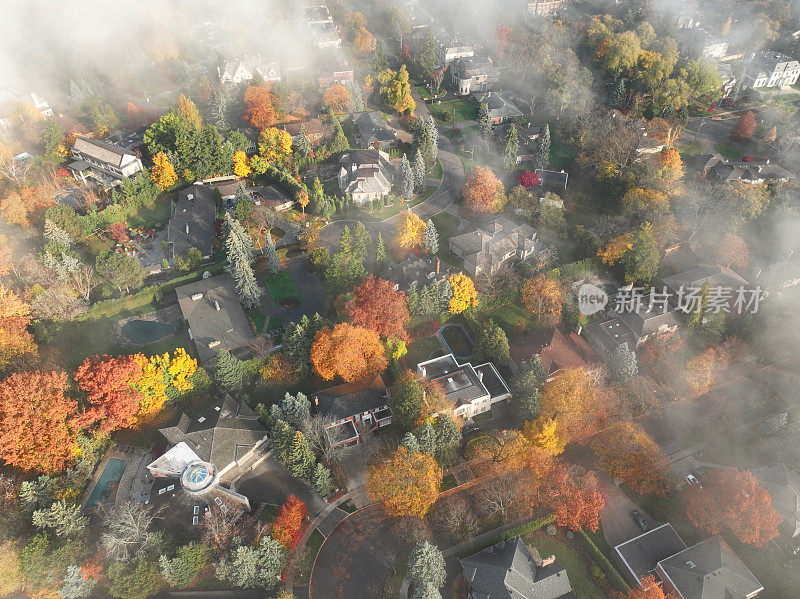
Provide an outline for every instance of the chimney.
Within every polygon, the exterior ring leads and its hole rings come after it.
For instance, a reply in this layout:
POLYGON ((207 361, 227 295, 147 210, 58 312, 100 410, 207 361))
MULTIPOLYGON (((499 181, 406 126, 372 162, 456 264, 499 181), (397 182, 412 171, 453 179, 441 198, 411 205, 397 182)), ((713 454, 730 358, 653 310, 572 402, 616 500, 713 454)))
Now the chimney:
POLYGON ((440 273, 440 260, 437 256, 436 261, 436 271, 435 271, 437 275, 440 273))
POLYGON ((220 311, 220 306, 217 300, 214 300, 214 306, 216 311, 220 311))
POLYGON ((194 302, 195 301, 202 299, 203 295, 203 293, 196 293, 191 296, 191 298, 194 302))
POLYGON ((185 231, 188 236, 189 233, 189 225, 187 222, 185 225, 185 231))
POLYGON ((221 78, 221 70, 219 66, 217 66, 217 69, 218 77, 221 78))
POLYGON ((556 556, 552 555, 548 557, 543 559, 542 562, 541 567, 545 567, 550 565, 554 563, 555 561, 555 557, 556 556))
POLYGON ((318 406, 319 404, 318 396, 316 394, 314 397, 314 402, 315 406, 318 406))
POLYGON ((483 377, 483 372, 481 371, 477 371, 478 378, 482 383, 483 377))
POLYGON ((419 366, 420 371, 423 378, 426 376, 426 368, 423 366, 419 366))

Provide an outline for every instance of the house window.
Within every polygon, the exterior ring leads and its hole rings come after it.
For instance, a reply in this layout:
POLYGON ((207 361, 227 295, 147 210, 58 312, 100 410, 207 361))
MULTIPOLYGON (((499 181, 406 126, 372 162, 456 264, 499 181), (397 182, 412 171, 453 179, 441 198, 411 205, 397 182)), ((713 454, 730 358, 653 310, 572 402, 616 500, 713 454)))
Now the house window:
POLYGON ((198 516, 194 516, 192 520, 192 524, 195 525, 197 525, 199 520, 199 518, 198 516))
POLYGON ((195 505, 193 509, 193 514, 195 514, 195 515, 199 514, 199 505, 195 505))

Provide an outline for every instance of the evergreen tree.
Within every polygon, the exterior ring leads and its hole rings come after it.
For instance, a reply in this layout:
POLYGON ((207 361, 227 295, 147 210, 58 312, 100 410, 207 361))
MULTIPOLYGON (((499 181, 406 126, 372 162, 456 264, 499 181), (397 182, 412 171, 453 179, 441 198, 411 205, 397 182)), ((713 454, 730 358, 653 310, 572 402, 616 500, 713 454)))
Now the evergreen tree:
POLYGON ((58 594, 64 599, 85 599, 91 596, 93 590, 98 580, 91 577, 84 577, 81 567, 77 565, 72 565, 67 568, 62 586, 58 590, 58 594))
POLYGON ((429 583, 415 584, 411 597, 411 599, 442 599, 442 596, 438 588, 429 583))
POLYGON ((213 378, 222 391, 234 395, 240 394, 246 382, 246 372, 242 362, 225 349, 222 349, 215 358, 213 378))
POLYGON ((438 131, 435 119, 432 115, 429 115, 427 122, 429 152, 430 165, 435 164, 438 159, 438 131))
POLYGON ((382 40, 378 40, 374 51, 372 60, 374 73, 378 74, 388 69, 388 63, 384 52, 384 48, 382 40))
POLYGON ((426 165, 420 149, 418 147, 411 165, 414 177, 414 184, 416 192, 423 192, 426 186, 426 165))
POLYGON ((431 74, 435 70, 437 62, 436 51, 436 44, 432 34, 429 29, 428 34, 418 53, 418 59, 417 61, 422 72, 427 76, 431 74))
POLYGON ((519 151, 519 140, 516 125, 512 123, 507 134, 504 156, 505 162, 507 168, 513 168, 517 163, 517 158, 519 151))
POLYGON ((446 571, 444 558, 442 552, 434 545, 427 541, 423 541, 416 544, 409 557, 408 564, 411 577, 416 586, 428 584, 437 589, 444 585, 446 578, 446 571))
POLYGON ((447 415, 440 415, 435 419, 433 427, 435 432, 436 442, 436 450, 435 457, 442 463, 450 463, 457 454, 457 451, 462 439, 462 434, 460 428, 454 419, 447 415))
POLYGON ((294 149, 299 155, 305 159, 310 155, 312 149, 310 141, 307 135, 305 123, 302 123, 299 134, 297 139, 294 143, 294 149))
POLYGON ((216 576, 236 588, 253 588, 262 587, 268 589, 274 588, 280 581, 280 575, 286 564, 288 556, 286 552, 278 541, 269 536, 263 536, 257 546, 239 546, 232 550, 220 562, 215 565, 216 576))
POLYGON ((282 420, 274 420, 271 430, 275 448, 279 459, 285 466, 288 462, 290 453, 294 443, 296 431, 286 422, 282 420))
POLYGON ((512 396, 510 403, 510 410, 520 427, 526 421, 532 420, 539 416, 541 408, 541 400, 540 389, 546 378, 539 355, 537 353, 521 364, 511 384, 512 396))
POLYGON ((282 337, 283 343, 282 348, 285 355, 294 361, 298 368, 299 373, 301 377, 307 376, 310 370, 310 349, 316 334, 324 325, 322 317, 317 312, 311 320, 304 314, 298 323, 289 323, 286 328, 282 337))
POLYGON ((638 376, 638 367, 637 358, 635 352, 630 349, 627 342, 621 344, 614 349, 609 357, 608 364, 609 372, 612 379, 618 382, 629 382, 638 376))
POLYGON ((361 112, 365 110, 365 104, 360 86, 355 82, 348 82, 347 86, 350 93, 350 112, 361 112))
POLYGON ((275 274, 279 271, 281 267, 279 258, 277 254, 274 242, 272 238, 271 233, 267 232, 265 236, 265 245, 264 252, 266 260, 266 269, 269 274, 275 274))
POLYGON ((228 265, 228 269, 234 279, 239 296, 245 306, 251 308, 259 305, 263 290, 257 283, 251 264, 253 257, 253 248, 252 239, 239 222, 232 218, 229 214, 225 214, 229 230, 226 242, 228 265))
POLYGON ((419 452, 421 451, 420 445, 418 440, 416 436, 412 432, 408 432, 402 437, 401 445, 410 451, 419 452))
POLYGON ((349 141, 344 133, 339 119, 334 115, 332 115, 332 124, 334 128, 334 137, 329 146, 329 151, 333 154, 346 151, 349 147, 349 141))
POLYGON ((69 234, 49 219, 45 219, 43 235, 48 241, 53 242, 64 248, 69 248, 72 244, 72 240, 69 234))
POLYGON ((398 176, 398 187, 400 195, 406 199, 410 199, 414 193, 414 174, 411 168, 410 164, 406 155, 404 155, 401 161, 398 176))
POLYGON ((315 492, 325 499, 333 493, 333 485, 330 470, 320 463, 317 463, 310 476, 310 483, 315 492))
POLYGON ((432 219, 427 220, 422 242, 423 247, 427 253, 432 255, 437 253, 439 250, 439 246, 438 233, 432 219))
POLYGON ((542 134, 539 140, 537 159, 538 168, 544 169, 548 168, 550 161, 550 151, 551 141, 549 125, 545 124, 542 134))
POLYGON ((413 316, 417 316, 419 312, 419 295, 417 291, 416 292, 416 287, 411 287, 406 293, 408 300, 409 311, 413 316))
POLYGON ((68 504, 64 499, 53 502, 48 509, 42 509, 34 511, 32 515, 32 522, 35 527, 42 529, 51 529, 58 537, 68 537, 78 535, 84 531, 88 523, 88 518, 81 515, 81 507, 77 504, 68 504))
POLYGON ((300 431, 296 431, 293 438, 291 447, 288 454, 287 461, 285 465, 288 471, 295 477, 306 477, 311 472, 315 462, 315 456, 306 437, 300 431))
POLYGON ((609 98, 611 106, 618 109, 624 107, 626 92, 626 80, 622 77, 615 86, 609 98))
POLYGON ((220 130, 224 131, 231 128, 231 105, 233 100, 230 93, 225 86, 221 86, 212 93, 209 103, 209 121, 220 130))
POLYGON ((446 310, 448 308, 450 299, 451 299, 453 294, 452 287, 449 281, 446 278, 441 284, 439 288, 439 310, 442 311, 446 310))
POLYGON ((507 366, 510 362, 509 344, 506 332, 491 319, 481 327, 480 336, 476 349, 476 355, 479 361, 490 361, 501 366, 507 366))
POLYGON ((380 272, 386 264, 387 260, 387 256, 381 232, 379 232, 376 248, 375 265, 375 273, 380 272))
POLYGON ((493 128, 488 106, 486 103, 481 103, 479 109, 478 121, 480 134, 487 140, 491 135, 493 128))
POLYGON ((436 440, 436 434, 432 425, 429 421, 424 424, 415 433, 419 447, 419 451, 434 456, 436 452, 437 445, 436 440))
POLYGON ((273 404, 270 408, 270 412, 273 418, 277 420, 283 420, 296 429, 300 429, 302 424, 311 419, 311 403, 304 394, 299 392, 294 396, 287 392, 282 401, 278 404, 273 404))

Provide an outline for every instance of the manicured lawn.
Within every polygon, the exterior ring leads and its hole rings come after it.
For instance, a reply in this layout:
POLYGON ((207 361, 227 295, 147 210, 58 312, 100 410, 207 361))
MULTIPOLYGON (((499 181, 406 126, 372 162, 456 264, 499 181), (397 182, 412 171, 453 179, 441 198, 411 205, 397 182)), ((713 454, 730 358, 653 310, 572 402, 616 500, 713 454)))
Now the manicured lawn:
POLYGON ((272 504, 268 504, 264 506, 264 507, 259 516, 259 520, 264 523, 268 524, 273 523, 276 519, 280 510, 280 506, 272 504))
POLYGON ((266 321, 266 317, 260 309, 256 308, 251 309, 246 309, 245 311, 248 317, 252 322, 254 326, 255 324, 256 333, 260 333, 263 331, 266 321))
POLYGON ((473 420, 477 422, 488 420, 492 420, 492 413, 491 411, 487 411, 473 416, 473 420))
POLYGON ((429 174, 430 177, 436 179, 442 179, 443 175, 443 171, 441 163, 437 160, 436 164, 432 170, 429 174))
POLYGON ((739 145, 732 142, 722 142, 714 144, 715 151, 728 159, 735 160, 740 160, 745 154, 744 150, 739 145))
POLYGON ((441 342, 435 334, 434 336, 424 337, 416 339, 407 346, 408 352, 403 358, 403 362, 408 368, 413 368, 419 363, 435 357, 434 354, 441 355, 442 350, 441 342))
POLYGON ((566 169, 572 167, 576 158, 577 154, 573 148, 557 139, 553 139, 551 143, 550 160, 550 167, 554 169, 566 169))
POLYGON ((441 491, 446 491, 453 488, 457 487, 457 481, 455 475, 451 473, 443 477, 441 485, 441 491))
POLYGON ((701 143, 696 141, 688 141, 684 142, 679 142, 677 148, 684 159, 689 156, 700 154, 702 151, 703 147, 701 143))
POLYGON ((556 538, 552 537, 541 531, 526 535, 525 539, 528 544, 536 547, 542 557, 554 555, 557 561, 565 568, 575 596, 579 599, 603 599, 605 596, 601 589, 593 582, 589 568, 586 563, 576 551, 556 538))
POLYGON ((443 261, 452 266, 459 266, 460 262, 458 258, 450 253, 449 248, 448 240, 452 237, 458 234, 458 229, 460 220, 457 216, 444 212, 431 217, 436 228, 439 238, 439 250, 437 254, 443 261))
POLYGON ((314 530, 309 537, 305 549, 305 558, 303 561, 303 566, 294 581, 299 585, 306 585, 310 582, 310 577, 313 566, 321 547, 325 540, 325 538, 318 530, 314 530))
POLYGON ((353 504, 351 499, 348 499, 344 502, 339 504, 338 507, 343 510, 349 513, 351 513, 355 512, 357 508, 353 504))
POLYGON ((482 323, 491 319, 506 332, 509 337, 513 336, 522 332, 520 325, 524 325, 526 333, 533 333, 540 329, 540 328, 531 314, 523 305, 514 303, 495 308, 487 311, 483 311, 478 314, 478 320, 482 323))
POLYGON ((463 99, 457 99, 442 102, 438 104, 430 104, 429 107, 432 114, 438 120, 443 121, 443 113, 449 113, 452 117, 454 114, 454 122, 471 121, 478 119, 478 113, 477 108, 473 102, 463 99))
POLYGON ((291 276, 285 270, 273 275, 267 275, 264 282, 266 288, 276 303, 282 305, 288 302, 299 302, 302 298, 301 294, 291 276))
POLYGON ((142 209, 139 213, 127 220, 130 227, 149 227, 156 228, 166 225, 170 217, 170 194, 165 194, 157 199, 153 206, 142 209))

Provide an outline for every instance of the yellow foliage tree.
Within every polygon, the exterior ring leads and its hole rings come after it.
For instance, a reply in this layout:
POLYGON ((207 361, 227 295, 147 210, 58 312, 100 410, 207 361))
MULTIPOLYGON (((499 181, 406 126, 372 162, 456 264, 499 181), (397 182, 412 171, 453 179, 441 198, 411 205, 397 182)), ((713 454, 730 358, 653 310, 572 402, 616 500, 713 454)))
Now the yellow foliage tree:
POLYGON ((633 244, 633 233, 628 233, 620 236, 613 239, 603 248, 597 252, 597 256, 601 259, 603 263, 610 265, 614 265, 624 254, 632 248, 633 244))
POLYGON ((167 399, 168 392, 173 389, 175 393, 185 393, 193 388, 190 378, 197 370, 197 360, 189 356, 183 348, 179 347, 172 358, 169 353, 147 357, 142 354, 136 354, 134 358, 141 368, 142 373, 138 380, 133 383, 133 387, 143 395, 135 420, 158 413, 167 399))
POLYGON ((269 127, 261 132, 258 142, 260 155, 271 164, 285 165, 292 154, 292 143, 291 136, 287 131, 279 129, 275 127, 269 127))
POLYGON ((376 41, 374 37, 365 27, 361 27, 356 32, 354 38, 354 49, 358 55, 363 55, 368 54, 374 51, 376 47, 376 41))
POLYGON ((405 64, 397 72, 387 69, 378 74, 378 79, 381 84, 380 93, 384 94, 387 100, 388 104, 400 113, 413 113, 416 105, 411 94, 411 90, 409 80, 409 76, 405 64))
POLYGON ((388 460, 369 468, 367 475, 367 493, 370 498, 381 502, 390 516, 407 516, 424 517, 438 498, 440 486, 440 470, 434 458, 427 454, 409 451, 404 447, 399 447, 388 460))
POLYGON ((409 210, 407 210, 400 215, 396 234, 396 242, 401 248, 408 249, 412 249, 421 245, 426 225, 417 214, 409 210))
POLYGON ((462 273, 456 275, 452 274, 447 277, 452 290, 452 295, 448 303, 448 307, 451 314, 460 314, 469 308, 478 306, 477 292, 475 288, 474 283, 470 278, 462 273))
POLYGON ((533 445, 545 450, 551 455, 555 456, 563 453, 566 443, 562 432, 559 427, 557 416, 554 415, 550 417, 541 416, 535 420, 525 422, 523 434, 533 445))
POLYGON ((153 166, 151 170, 151 177, 157 186, 163 190, 174 184, 178 178, 173 166, 165 153, 159 151, 153 158, 153 166))
POLYGON ((202 117, 196 105, 183 94, 180 94, 178 102, 178 107, 181 114, 184 118, 195 130, 199 130, 202 126, 202 117))
POLYGON ((252 169, 249 163, 246 153, 242 151, 239 151, 234 154, 233 163, 234 174, 239 177, 248 177, 252 173, 252 169))

